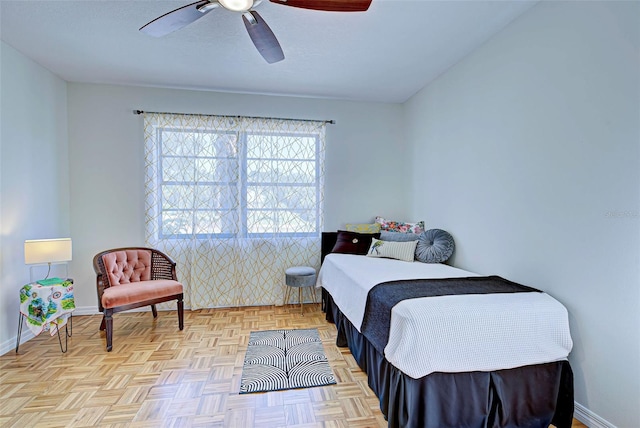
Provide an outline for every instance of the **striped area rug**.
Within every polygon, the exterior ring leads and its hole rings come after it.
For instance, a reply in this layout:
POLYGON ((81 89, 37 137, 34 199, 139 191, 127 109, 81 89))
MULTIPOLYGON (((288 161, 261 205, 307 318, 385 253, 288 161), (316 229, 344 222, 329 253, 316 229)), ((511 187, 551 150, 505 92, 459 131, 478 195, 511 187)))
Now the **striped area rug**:
POLYGON ((297 329, 295 330, 276 330, 251 332, 244 362, 239 394, 321 386, 337 383, 326 358, 317 329, 297 329))

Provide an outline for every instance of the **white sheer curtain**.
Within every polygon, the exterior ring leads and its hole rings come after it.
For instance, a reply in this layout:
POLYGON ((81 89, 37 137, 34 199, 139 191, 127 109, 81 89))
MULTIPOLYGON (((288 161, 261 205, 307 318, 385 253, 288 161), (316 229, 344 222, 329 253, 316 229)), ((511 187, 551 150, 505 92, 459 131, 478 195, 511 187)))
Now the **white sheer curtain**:
POLYGON ((177 262, 178 276, 185 286, 186 305, 192 309, 212 307, 281 304, 284 294, 284 271, 290 266, 305 265, 320 268, 320 234, 322 223, 325 129, 325 122, 217 116, 144 113, 146 213, 146 244, 166 252, 177 262))

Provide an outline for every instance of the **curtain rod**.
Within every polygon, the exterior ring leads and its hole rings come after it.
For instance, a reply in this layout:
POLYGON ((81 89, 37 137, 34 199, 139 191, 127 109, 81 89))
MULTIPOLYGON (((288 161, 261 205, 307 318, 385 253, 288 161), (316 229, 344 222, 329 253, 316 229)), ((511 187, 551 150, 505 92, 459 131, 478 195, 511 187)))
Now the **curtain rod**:
POLYGON ((305 122, 323 122, 329 124, 335 124, 335 120, 324 120, 302 119, 280 118, 269 117, 251 116, 244 116, 236 115, 238 116, 222 115, 203 114, 189 113, 182 113, 160 112, 152 112, 140 110, 136 109, 137 110, 133 110, 133 114, 140 115, 145 113, 158 114, 177 114, 189 116, 215 116, 224 117, 237 118, 242 117, 252 119, 265 119, 288 120, 293 120, 305 122))

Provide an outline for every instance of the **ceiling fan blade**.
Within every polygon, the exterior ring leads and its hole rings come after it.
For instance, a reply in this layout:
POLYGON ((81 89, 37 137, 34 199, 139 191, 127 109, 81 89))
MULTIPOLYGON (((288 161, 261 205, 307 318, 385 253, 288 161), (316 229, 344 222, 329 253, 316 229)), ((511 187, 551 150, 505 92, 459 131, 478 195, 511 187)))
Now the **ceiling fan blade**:
POLYGON ((184 6, 169 12, 151 21, 138 30, 142 32, 155 37, 160 37, 182 28, 200 18, 220 5, 216 2, 211 2, 208 0, 200 0, 200 1, 184 6))
POLYGON ((270 0, 271 2, 283 5, 301 8, 325 11, 346 12, 362 12, 368 10, 372 0, 270 0))
POLYGON ((243 21, 251 39, 259 52, 268 63, 274 63, 284 59, 284 54, 278 41, 268 25, 256 11, 249 11, 242 14, 243 21))

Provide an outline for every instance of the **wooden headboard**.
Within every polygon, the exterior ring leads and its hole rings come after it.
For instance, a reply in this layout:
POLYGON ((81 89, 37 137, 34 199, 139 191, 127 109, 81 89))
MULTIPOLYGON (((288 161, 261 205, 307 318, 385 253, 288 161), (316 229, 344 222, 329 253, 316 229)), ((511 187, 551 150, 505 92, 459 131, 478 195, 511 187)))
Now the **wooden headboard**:
POLYGON ((321 263, 323 262, 326 255, 330 253, 334 246, 337 240, 337 232, 322 232, 321 237, 321 263))

